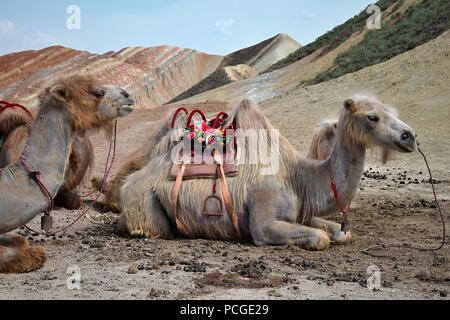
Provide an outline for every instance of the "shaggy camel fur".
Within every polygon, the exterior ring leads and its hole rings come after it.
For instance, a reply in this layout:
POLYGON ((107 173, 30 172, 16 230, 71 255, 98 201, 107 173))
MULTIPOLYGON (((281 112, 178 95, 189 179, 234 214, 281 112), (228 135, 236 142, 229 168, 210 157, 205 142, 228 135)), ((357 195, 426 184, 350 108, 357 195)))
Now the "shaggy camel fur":
MULTIPOLYGON (((113 212, 120 213, 120 190, 126 178, 133 173, 138 171, 144 167, 149 162, 151 153, 153 152, 154 148, 158 143, 172 128, 172 116, 169 116, 166 121, 162 121, 153 128, 151 130, 146 141, 145 145, 141 146, 127 156, 127 160, 119 169, 116 175, 106 186, 104 193, 106 206, 113 212)), ((102 178, 96 177, 91 181, 94 188, 99 191, 102 189, 102 178)))
MULTIPOLYGON (((30 177, 23 163, 27 165, 32 171, 41 173, 40 180, 46 187, 53 198, 64 183, 73 143, 79 135, 87 130, 104 127, 115 118, 125 116, 132 112, 131 104, 132 100, 121 95, 117 96, 110 88, 100 85, 91 77, 76 76, 60 80, 42 92, 37 116, 19 163, 10 165, 0 170, 0 235, 9 232, 27 223, 34 218, 48 206, 48 201, 38 186, 30 177), (112 105, 105 105, 102 100, 107 94, 116 95, 112 105)), ((26 240, 20 237, 1 235, 0 240, 0 272, 28 272, 41 268, 45 260, 45 254, 42 248, 30 247, 26 240)))
MULTIPOLYGON (((54 201, 56 205, 70 210, 74 210, 80 208, 82 204, 82 199, 78 196, 76 189, 81 183, 92 166, 94 159, 94 151, 90 138, 92 129, 78 134, 72 146, 72 152, 70 156, 64 184, 60 189, 54 201)), ((8 109, 0 115, 0 134, 4 142, 0 144, 0 169, 17 162, 22 154, 31 131, 35 117, 36 110, 32 110, 33 119, 23 109, 8 109)), ((126 91, 118 87, 107 86, 108 90, 102 99, 102 103, 106 105, 112 105, 115 103, 121 103, 118 98, 122 99, 124 103, 129 103, 132 101, 126 101, 130 96, 126 91)), ((109 138, 111 136, 112 128, 112 121, 106 123, 100 129, 104 131, 109 138)))
MULTIPOLYGON (((104 192, 105 200, 105 204, 111 212, 120 213, 120 191, 127 177, 143 168, 149 161, 155 146, 172 128, 173 112, 164 121, 154 127, 146 139, 147 143, 137 149, 127 156, 127 160, 120 168, 116 175, 107 185, 104 192)), ((323 121, 320 125, 313 138, 309 151, 308 158, 318 160, 325 160, 329 155, 334 144, 337 121, 323 121)), ((92 179, 92 184, 95 189, 99 191, 102 189, 102 178, 96 177, 92 179)))
MULTIPOLYGON (((247 162, 241 166, 237 177, 227 179, 235 210, 239 218, 241 237, 236 233, 228 215, 210 218, 203 215, 202 211, 205 195, 211 194, 212 180, 194 180, 184 181, 179 195, 178 210, 179 219, 186 230, 183 236, 221 240, 251 240, 257 245, 296 245, 309 250, 325 250, 331 244, 345 244, 351 240, 351 233, 342 233, 339 224, 321 219, 340 211, 331 189, 332 182, 336 183, 340 196, 340 202, 344 205, 352 201, 362 177, 367 149, 377 147, 392 151, 408 153, 416 151, 416 135, 412 128, 398 119, 396 113, 375 98, 363 96, 355 96, 346 101, 340 113, 333 150, 326 160, 314 160, 302 158, 283 136, 278 149, 272 142, 275 130, 258 107, 246 100, 241 103, 233 114, 237 120, 237 127, 245 132, 250 129, 265 129, 268 133, 268 149, 278 157, 280 166, 278 172, 270 176, 262 176, 261 171, 264 165, 247 162)), ((121 226, 132 235, 168 239, 179 235, 172 209, 172 193, 174 184, 169 177, 172 164, 170 154, 175 144, 169 133, 156 147, 148 164, 141 170, 128 177, 121 191, 121 226)), ((245 139, 245 150, 249 150, 249 139, 245 139)))

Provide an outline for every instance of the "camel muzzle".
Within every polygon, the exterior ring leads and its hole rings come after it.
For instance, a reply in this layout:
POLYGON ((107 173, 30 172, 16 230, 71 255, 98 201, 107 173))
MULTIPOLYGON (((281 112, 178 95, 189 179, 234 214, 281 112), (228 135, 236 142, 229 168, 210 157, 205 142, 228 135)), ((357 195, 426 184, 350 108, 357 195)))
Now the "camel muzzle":
POLYGON ((404 153, 412 153, 416 151, 417 149, 417 142, 415 138, 411 139, 410 139, 398 141, 394 141, 394 143, 398 149, 399 152, 404 153))

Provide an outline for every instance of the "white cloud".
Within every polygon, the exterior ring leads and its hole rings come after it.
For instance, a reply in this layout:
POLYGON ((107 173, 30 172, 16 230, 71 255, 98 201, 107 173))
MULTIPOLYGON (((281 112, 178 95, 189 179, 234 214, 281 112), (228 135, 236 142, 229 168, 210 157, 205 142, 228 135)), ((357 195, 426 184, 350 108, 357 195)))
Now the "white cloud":
POLYGON ((11 33, 14 31, 15 27, 14 23, 9 20, 0 20, 0 35, 6 35, 11 33))
POLYGON ((230 29, 232 28, 235 23, 235 20, 231 18, 227 19, 217 20, 215 25, 217 29, 218 28, 221 33, 225 35, 231 35, 230 29))

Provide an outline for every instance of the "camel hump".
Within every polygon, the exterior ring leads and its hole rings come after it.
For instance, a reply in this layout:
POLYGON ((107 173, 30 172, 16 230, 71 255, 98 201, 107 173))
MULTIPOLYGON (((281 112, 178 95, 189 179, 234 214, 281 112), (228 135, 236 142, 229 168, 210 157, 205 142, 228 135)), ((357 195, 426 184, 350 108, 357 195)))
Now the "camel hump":
MULTIPOLYGON (((242 130, 255 129, 266 129, 270 130, 273 129, 268 120, 264 115, 257 103, 250 99, 246 98, 240 102, 236 108, 231 112, 230 117, 228 121, 231 122, 236 119, 237 128, 242 130)), ((226 125, 231 125, 231 123, 226 123, 226 125)))
POLYGON ((7 109, 0 114, 0 137, 5 137, 9 135, 12 131, 18 127, 23 126, 30 126, 32 121, 26 113, 20 109, 7 109))
POLYGON ((323 119, 320 123, 319 127, 324 130, 328 130, 333 131, 331 130, 336 130, 338 122, 338 120, 330 119, 323 119))
POLYGON ((247 98, 244 98, 240 103, 237 108, 241 110, 248 111, 252 110, 256 108, 257 108, 256 102, 255 104, 251 99, 247 98))

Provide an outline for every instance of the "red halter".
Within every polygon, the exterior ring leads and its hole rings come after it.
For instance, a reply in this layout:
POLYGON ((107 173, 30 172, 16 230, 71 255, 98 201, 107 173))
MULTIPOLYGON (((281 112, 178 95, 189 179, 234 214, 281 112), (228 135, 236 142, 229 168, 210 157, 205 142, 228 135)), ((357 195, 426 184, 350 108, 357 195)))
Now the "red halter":
POLYGON ((337 187, 337 183, 335 181, 331 164, 330 162, 329 166, 329 170, 331 179, 331 187, 333 194, 334 199, 340 211, 343 215, 343 220, 341 226, 341 230, 346 233, 350 231, 349 221, 348 220, 347 215, 351 207, 351 200, 347 207, 340 201, 340 194, 337 187))
POLYGON ((15 103, 11 103, 7 101, 1 100, 0 101, 0 114, 4 112, 6 110, 11 108, 12 109, 18 108, 23 110, 31 119, 33 119, 33 115, 31 113, 27 108, 22 105, 15 103))

